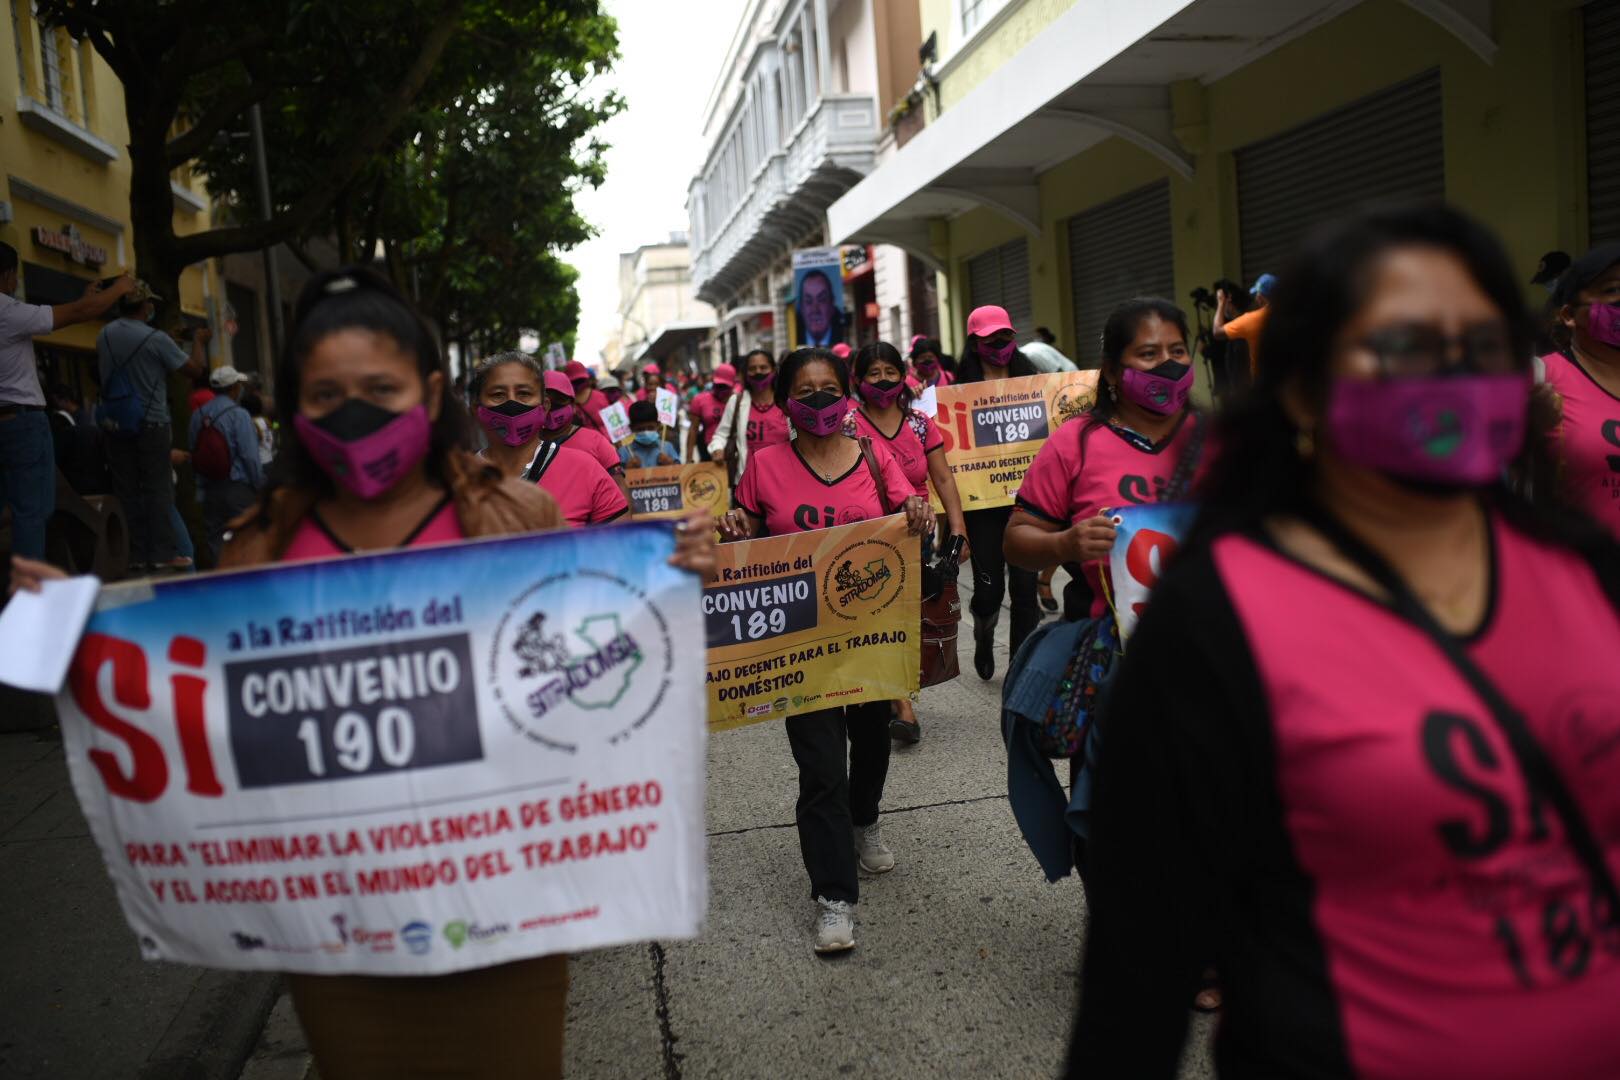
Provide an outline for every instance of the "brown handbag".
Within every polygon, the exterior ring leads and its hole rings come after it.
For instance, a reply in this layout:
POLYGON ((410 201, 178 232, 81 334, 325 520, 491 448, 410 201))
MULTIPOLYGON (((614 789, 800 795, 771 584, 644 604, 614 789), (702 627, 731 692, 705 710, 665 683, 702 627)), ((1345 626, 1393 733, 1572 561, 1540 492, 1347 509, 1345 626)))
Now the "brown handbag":
MULTIPOLYGON (((921 642, 920 687, 928 687, 955 679, 960 673, 957 640, 962 611, 955 576, 944 579, 938 596, 921 601, 921 642)), ((881 505, 886 515, 896 512, 889 501, 881 472, 869 436, 860 436, 858 440, 862 456, 873 478, 881 505)))

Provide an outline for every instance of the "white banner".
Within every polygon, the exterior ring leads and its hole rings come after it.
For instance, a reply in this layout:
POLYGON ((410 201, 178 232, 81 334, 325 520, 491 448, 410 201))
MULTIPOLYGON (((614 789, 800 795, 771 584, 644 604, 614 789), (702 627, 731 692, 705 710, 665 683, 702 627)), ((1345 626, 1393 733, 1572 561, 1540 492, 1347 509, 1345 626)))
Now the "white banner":
POLYGON ((488 966, 528 957, 697 932, 705 910, 703 621, 697 578, 667 566, 674 534, 664 522, 419 549, 104 589, 58 700, 72 780, 144 956, 218 967, 325 973, 428 974, 488 966))

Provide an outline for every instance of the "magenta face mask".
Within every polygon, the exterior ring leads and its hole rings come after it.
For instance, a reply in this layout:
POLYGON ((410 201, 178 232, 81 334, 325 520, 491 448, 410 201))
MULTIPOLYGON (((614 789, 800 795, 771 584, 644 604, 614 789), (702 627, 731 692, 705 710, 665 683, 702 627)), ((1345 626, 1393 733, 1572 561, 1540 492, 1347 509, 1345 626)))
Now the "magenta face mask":
POLYGON ((316 421, 299 414, 294 417, 294 428, 300 440, 320 468, 362 500, 372 500, 390 489, 426 456, 431 442, 431 427, 424 404, 402 413, 395 413, 356 398, 349 398, 342 406, 316 421))
POLYGON ((819 436, 829 435, 839 430, 848 411, 848 402, 844 396, 828 391, 819 391, 802 399, 792 398, 786 404, 786 412, 794 427, 802 433, 819 436))
POLYGON ((1494 482, 1523 445, 1531 378, 1525 373, 1390 378, 1382 380, 1338 379, 1333 383, 1325 427, 1336 453, 1348 463, 1376 470, 1403 479, 1456 488, 1479 487, 1494 482))
POLYGON ((985 361, 999 367, 1009 366, 1017 350, 1016 342, 1010 341, 1002 347, 994 349, 987 347, 981 347, 979 354, 985 361))
POLYGON ((478 406, 476 413, 481 424, 492 434, 499 436, 506 445, 514 447, 522 446, 532 438, 540 428, 544 413, 540 405, 528 405, 515 401, 508 401, 494 407, 478 406))
POLYGON ((763 390, 770 386, 774 380, 775 376, 773 372, 768 372, 761 375, 753 376, 748 376, 746 380, 751 389, 758 391, 763 390))
POLYGON ((857 384, 858 391, 867 402, 878 408, 887 408, 894 404, 904 390, 904 384, 899 381, 888 381, 876 383, 862 381, 857 384))
POLYGON ((559 431, 571 423, 574 417, 575 406, 570 402, 557 408, 542 412, 540 422, 540 431, 553 432, 559 431))
POLYGON ((1589 306, 1587 319, 1589 335, 1596 340, 1612 347, 1620 348, 1620 306, 1604 303, 1594 303, 1589 306))
POLYGON ((1128 400, 1151 412, 1161 415, 1170 415, 1184 408, 1194 381, 1194 372, 1189 365, 1167 360, 1148 372, 1125 366, 1120 381, 1120 388, 1128 400))

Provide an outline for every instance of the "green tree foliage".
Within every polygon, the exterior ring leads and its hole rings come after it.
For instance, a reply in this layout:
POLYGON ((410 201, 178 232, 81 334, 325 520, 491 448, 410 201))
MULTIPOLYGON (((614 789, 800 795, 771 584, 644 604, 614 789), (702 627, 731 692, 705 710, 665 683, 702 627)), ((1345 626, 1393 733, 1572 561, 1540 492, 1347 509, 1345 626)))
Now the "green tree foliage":
POLYGON ((131 206, 138 273, 171 298, 181 270, 198 260, 287 242, 299 248, 317 236, 335 240, 345 259, 370 260, 379 250, 399 284, 416 289, 451 338, 511 344, 519 327, 554 335, 571 330, 577 309, 572 272, 556 255, 590 234, 572 204, 580 186, 602 182, 602 147, 589 133, 621 105, 612 95, 592 95, 592 81, 616 59, 616 27, 593 0, 39 0, 41 17, 89 39, 123 83, 130 132, 131 206), (173 227, 170 173, 183 165, 202 172, 229 213, 212 229, 180 236, 173 227), (249 107, 263 107, 274 214, 261 222, 247 130, 249 107))

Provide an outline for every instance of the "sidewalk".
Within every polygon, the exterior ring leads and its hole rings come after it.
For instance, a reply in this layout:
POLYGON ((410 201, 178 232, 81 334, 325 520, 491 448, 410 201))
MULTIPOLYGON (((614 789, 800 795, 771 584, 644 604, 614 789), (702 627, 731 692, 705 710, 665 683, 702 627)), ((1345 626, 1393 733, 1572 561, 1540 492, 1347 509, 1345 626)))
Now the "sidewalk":
POLYGON ((229 1080, 236 1077, 272 1005, 276 978, 143 962, 116 902, 111 883, 71 789, 57 728, 42 731, 0 734, 0 906, 9 925, 0 942, 0 1075, 10 1080, 41 1078, 84 1080, 229 1080))

